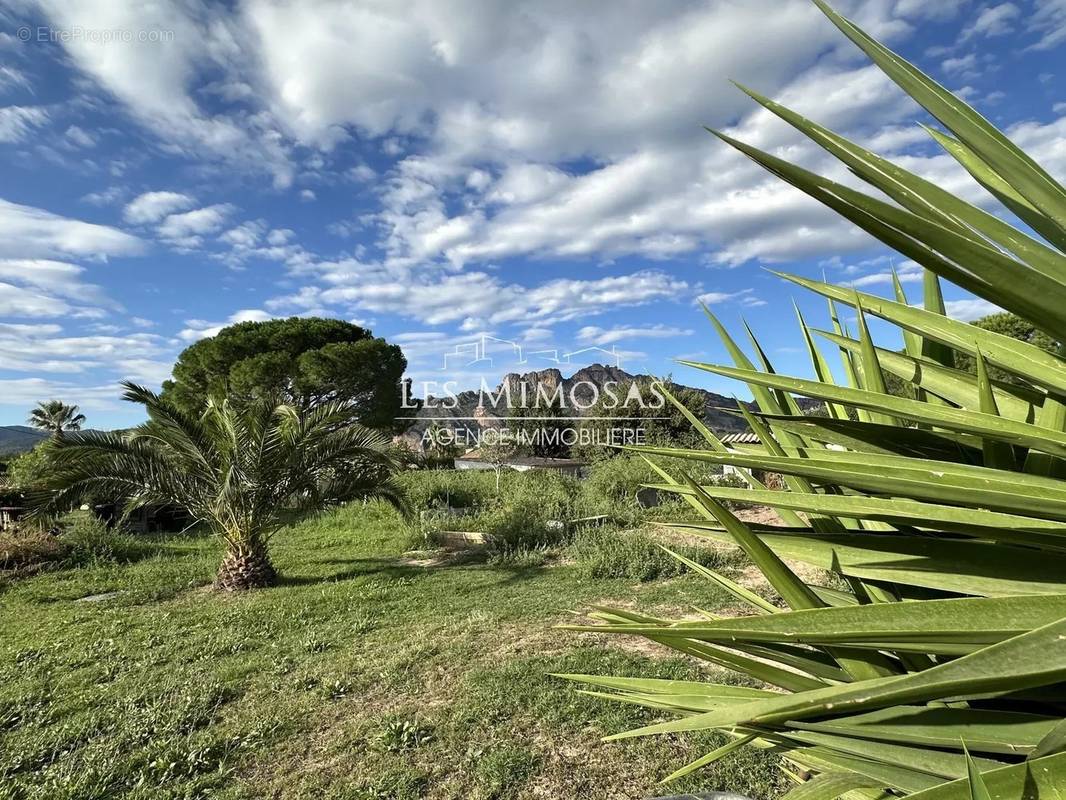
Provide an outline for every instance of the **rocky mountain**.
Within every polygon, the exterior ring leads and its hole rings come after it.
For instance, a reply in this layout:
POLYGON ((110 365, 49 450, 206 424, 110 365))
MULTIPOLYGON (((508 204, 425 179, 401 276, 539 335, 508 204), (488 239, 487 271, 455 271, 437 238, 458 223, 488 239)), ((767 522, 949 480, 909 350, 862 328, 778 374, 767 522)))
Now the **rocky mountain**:
MULTIPOLYGON (((489 390, 468 390, 446 398, 428 397, 417 415, 418 419, 403 436, 411 442, 420 441, 425 431, 433 425, 472 434, 478 430, 500 424, 499 420, 508 418, 512 407, 532 407, 537 396, 554 397, 560 388, 564 403, 564 414, 569 417, 585 416, 598 395, 602 395, 608 386, 624 387, 634 382, 648 385, 656 379, 648 375, 634 375, 619 368, 596 363, 580 369, 567 378, 556 368, 505 375, 498 385, 489 390)), ((720 409, 737 407, 736 400, 703 389, 691 388, 704 397, 703 420, 714 432, 723 433, 746 430, 748 425, 743 420, 720 409)))

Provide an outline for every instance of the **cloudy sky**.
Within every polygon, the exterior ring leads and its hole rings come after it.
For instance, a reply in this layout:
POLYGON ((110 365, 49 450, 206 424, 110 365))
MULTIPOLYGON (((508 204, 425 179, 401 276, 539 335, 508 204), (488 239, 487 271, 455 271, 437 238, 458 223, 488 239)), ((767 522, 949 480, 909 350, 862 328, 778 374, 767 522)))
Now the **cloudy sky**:
MULTIPOLYGON (((130 423, 137 414, 116 400, 118 379, 160 384, 180 349, 231 322, 311 313, 353 320, 404 346, 415 380, 444 380, 443 363, 463 380, 465 354, 486 336, 520 345, 528 368, 550 366, 554 357, 601 346, 630 371, 653 372, 731 392, 736 388, 673 369, 671 358, 724 359, 694 301, 701 296, 733 324, 746 317, 781 370, 804 371, 791 312, 792 291, 762 268, 770 265, 885 292, 893 256, 812 202, 776 182, 702 131, 705 123, 837 176, 840 170, 752 105, 728 80, 749 84, 975 201, 985 199, 948 159, 930 146, 916 110, 805 0, 536 0, 238 0, 0 0, 0 424, 21 424, 34 403, 54 396, 80 405, 97 427, 130 423)), ((840 0, 838 7, 989 115, 1058 176, 1066 175, 1066 1, 840 0)), ((983 304, 949 289, 952 313, 965 319, 988 311, 983 304)), ((894 259, 916 297, 914 265, 894 259)), ((799 297, 813 319, 821 322, 821 304, 799 297)))

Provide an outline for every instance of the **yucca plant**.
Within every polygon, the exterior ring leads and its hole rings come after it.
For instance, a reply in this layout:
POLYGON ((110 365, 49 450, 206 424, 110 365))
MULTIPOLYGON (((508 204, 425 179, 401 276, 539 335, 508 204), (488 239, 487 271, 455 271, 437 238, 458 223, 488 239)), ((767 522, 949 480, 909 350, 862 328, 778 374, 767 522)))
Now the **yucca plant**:
POLYGON ((183 509, 218 535, 225 543, 225 554, 215 582, 218 589, 237 590, 268 586, 277 578, 269 553, 269 538, 298 512, 310 513, 353 498, 380 497, 402 508, 402 497, 390 478, 397 467, 387 438, 358 424, 356 409, 343 402, 323 403, 310 411, 268 402, 234 404, 225 399, 210 399, 201 415, 190 415, 144 387, 125 383, 125 399, 143 405, 149 420, 127 432, 79 432, 52 439, 44 448, 50 467, 34 501, 38 513, 65 512, 90 497, 118 501, 126 514, 145 506, 172 505, 183 509))
POLYGON ((758 678, 767 688, 584 675, 562 676, 591 686, 593 694, 662 711, 675 718, 609 738, 717 729, 729 742, 674 773, 677 778, 747 745, 779 750, 798 782, 792 800, 881 797, 887 792, 923 800, 1066 797, 1066 359, 1027 344, 946 317, 938 278, 946 279, 1030 321, 1059 343, 1066 336, 1066 190, 972 108, 818 0, 827 17, 950 132, 929 133, 1025 225, 1018 228, 748 89, 749 96, 818 143, 889 201, 838 184, 718 132, 721 139, 927 269, 923 308, 910 306, 897 279, 892 300, 801 277, 781 276, 828 299, 832 331, 812 330, 800 316, 799 329, 811 357, 815 380, 778 375, 753 336, 754 363, 708 312, 735 365, 684 364, 748 384, 758 409, 743 412, 763 444, 731 452, 693 416, 688 417, 707 442, 704 449, 639 448, 650 463, 666 456, 785 475, 787 491, 768 491, 748 472, 749 490, 699 485, 681 470, 656 466, 664 490, 682 494, 706 522, 676 527, 738 546, 758 565, 779 598, 775 603, 702 566, 688 565, 747 604, 752 614, 737 618, 661 619, 619 609, 597 609, 601 624, 570 628, 645 637, 707 662, 758 678), (780 527, 745 524, 725 508, 727 499, 765 503, 780 512, 780 527), (879 348, 869 334, 868 314, 900 328, 901 342, 879 348), (839 577, 822 585, 801 581, 788 562, 804 562, 839 577), (846 385, 837 384, 815 337, 825 340, 841 355, 846 385), (803 415, 796 397, 824 400, 826 417, 803 415), (840 306, 855 310, 857 336, 841 324, 840 306), (906 396, 887 392, 887 373, 906 381, 906 396), (976 375, 956 367, 958 353, 976 361, 976 375), (1016 380, 992 380, 992 364, 1016 380))

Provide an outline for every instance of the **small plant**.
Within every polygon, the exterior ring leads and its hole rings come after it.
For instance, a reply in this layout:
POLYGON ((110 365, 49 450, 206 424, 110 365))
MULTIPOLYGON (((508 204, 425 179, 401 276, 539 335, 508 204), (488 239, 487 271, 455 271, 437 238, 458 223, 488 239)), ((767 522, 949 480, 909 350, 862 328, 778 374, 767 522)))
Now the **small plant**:
MULTIPOLYGON (((578 534, 568 551, 573 556, 582 574, 590 579, 609 579, 620 578, 644 582, 683 575, 688 569, 663 548, 658 541, 641 530, 621 531, 609 529, 588 529, 578 534)), ((725 552, 711 547, 681 546, 673 549, 702 566, 721 568, 727 557, 725 552)))
POLYGON ((414 749, 430 742, 433 737, 432 729, 419 723, 415 718, 392 718, 385 721, 375 737, 375 746, 381 751, 396 753, 414 749))

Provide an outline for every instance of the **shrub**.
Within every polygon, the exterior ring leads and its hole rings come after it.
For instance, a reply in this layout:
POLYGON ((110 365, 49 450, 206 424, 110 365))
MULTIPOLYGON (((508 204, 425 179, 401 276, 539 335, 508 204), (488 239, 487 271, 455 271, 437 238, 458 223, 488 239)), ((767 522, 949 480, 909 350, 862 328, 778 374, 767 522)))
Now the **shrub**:
POLYGON ((58 526, 60 539, 66 550, 65 560, 70 565, 86 565, 103 562, 114 562, 121 563, 135 560, 153 548, 146 542, 116 529, 108 528, 104 521, 88 510, 72 512, 59 519, 58 526))
MULTIPOLYGON (((589 528, 578 533, 568 551, 573 556, 580 571, 585 577, 596 579, 622 578, 644 582, 683 575, 688 569, 663 549, 655 539, 641 531, 620 531, 602 528, 589 528)), ((726 559, 722 552, 711 547, 671 546, 671 550, 705 566, 720 568, 726 559)))
POLYGON ((818 332, 841 352, 847 386, 837 385, 802 316, 799 328, 817 380, 777 374, 756 341, 758 367, 708 312, 736 366, 690 365, 747 383, 759 409, 747 419, 764 444, 760 451, 731 453, 704 428, 705 449, 642 448, 643 454, 782 474, 786 491, 740 490, 698 483, 683 469, 661 464, 661 479, 706 519, 685 529, 740 545, 791 610, 783 611, 721 576, 710 576, 753 609, 752 616, 696 623, 648 618, 625 609, 596 612, 608 624, 576 628, 651 638, 771 685, 772 689, 571 675, 567 677, 615 692, 619 700, 674 712, 676 718, 619 736, 720 730, 733 741, 675 772, 672 779, 711 763, 738 746, 772 747, 816 782, 795 791, 804 798, 909 796, 917 800, 1055 796, 1066 784, 1066 356, 946 317, 939 276, 1027 320, 1057 342, 1066 342, 1066 190, 973 109, 817 0, 835 24, 954 135, 930 133, 1042 241, 757 94, 751 97, 822 146, 896 204, 830 181, 719 133, 720 138, 926 268, 924 309, 910 305, 897 279, 892 300, 792 275, 788 279, 828 299, 834 332, 818 332), (791 530, 742 523, 720 502, 741 492, 775 507, 791 530), (902 346, 876 347, 866 324, 867 313, 902 329, 902 346), (825 587, 802 579, 784 558, 834 572, 839 582, 825 587), (858 332, 856 339, 840 324, 835 303, 854 308, 858 332), (824 401, 826 417, 804 416, 798 396, 824 401), (914 396, 891 394, 886 372, 908 381, 914 396), (975 375, 958 368, 958 353, 976 361, 975 375), (1023 383, 990 378, 993 365, 1023 383))

